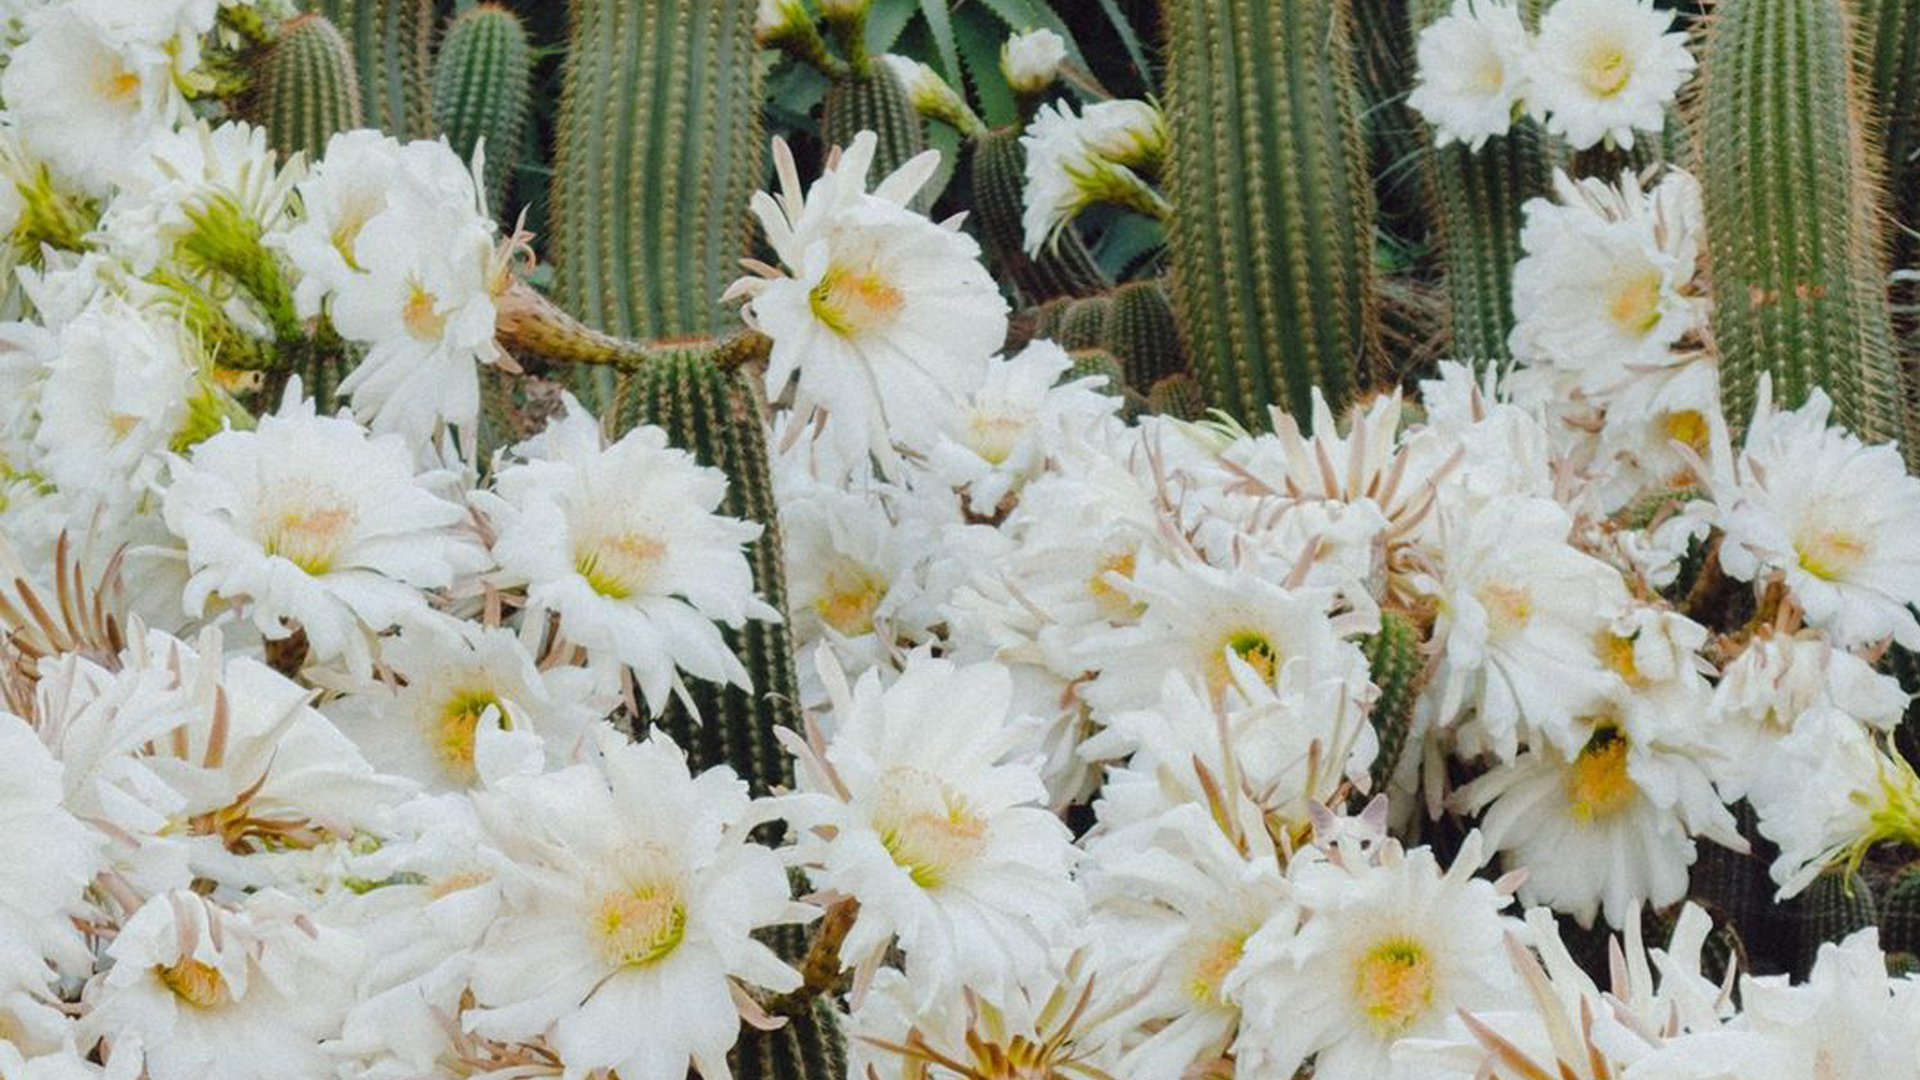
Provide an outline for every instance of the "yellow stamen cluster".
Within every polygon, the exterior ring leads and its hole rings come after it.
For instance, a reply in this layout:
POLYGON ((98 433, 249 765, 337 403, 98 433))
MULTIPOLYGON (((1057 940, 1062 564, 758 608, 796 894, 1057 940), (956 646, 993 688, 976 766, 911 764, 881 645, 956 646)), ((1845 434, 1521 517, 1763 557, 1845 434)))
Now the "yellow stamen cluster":
POLYGON ((596 593, 613 599, 626 599, 642 591, 657 573, 667 551, 666 545, 652 535, 635 531, 602 538, 596 543, 588 544, 575 552, 575 569, 596 593))
POLYGON ((1865 539, 1841 527, 1831 527, 1816 531, 1810 536, 1796 539, 1794 546, 1801 569, 1826 582, 1846 580, 1868 556, 1868 546, 1865 539))
POLYGON ((322 575, 330 571, 358 525, 359 517, 352 501, 328 488, 305 488, 285 494, 282 509, 265 513, 262 545, 266 554, 285 558, 309 574, 322 575))
POLYGON ((978 858, 988 842, 988 819, 973 809, 969 802, 933 774, 917 768, 897 766, 885 771, 877 786, 873 824, 894 863, 907 871, 913 883, 924 889, 936 889, 951 879, 953 873, 978 858))
POLYGON ((1633 61, 1626 49, 1617 42, 1601 40, 1590 45, 1581 59, 1580 70, 1582 84, 1597 97, 1608 98, 1620 93, 1629 82, 1633 73, 1633 61))
POLYGON ((888 588, 888 582, 869 568, 848 562, 831 568, 826 575, 825 590, 814 602, 814 607, 822 621, 843 635, 856 637, 872 632, 875 626, 874 615, 888 588))
POLYGON ((618 890, 602 897, 594 912, 592 924, 603 960, 612 967, 640 966, 652 963, 671 953, 684 937, 687 913, 678 889, 669 883, 647 883, 618 890))
POLYGON ((1660 302, 1662 278, 1657 270, 1647 268, 1610 284, 1606 294, 1606 311, 1609 319, 1625 334, 1636 337, 1643 336, 1655 328, 1661 318, 1660 302))
POLYGON ((182 1001, 199 1008, 207 1008, 223 1004, 230 1000, 230 994, 224 978, 218 970, 210 965, 189 957, 170 965, 157 966, 155 972, 160 981, 182 1001))
POLYGON ((809 294, 810 309, 818 320, 843 337, 851 337, 882 327, 892 320, 904 308, 905 296, 876 269, 853 270, 832 266, 809 294))
POLYGON ((1406 937, 1392 937, 1375 944, 1361 959, 1355 974, 1355 995, 1362 1011, 1371 1025, 1382 1035, 1396 1035, 1409 1029, 1432 1005, 1435 989, 1435 972, 1431 956, 1421 943, 1406 937))
POLYGON ((1629 740, 1616 726, 1608 725, 1599 728, 1576 757, 1568 776, 1568 796, 1573 817, 1584 824, 1603 819, 1625 808, 1637 790, 1628 771, 1629 740))
POLYGON ((511 725, 505 705, 488 690, 462 691, 449 699, 440 709, 431 734, 432 749, 449 766, 470 770, 474 764, 478 723, 489 707, 496 710, 503 730, 511 730, 511 725))

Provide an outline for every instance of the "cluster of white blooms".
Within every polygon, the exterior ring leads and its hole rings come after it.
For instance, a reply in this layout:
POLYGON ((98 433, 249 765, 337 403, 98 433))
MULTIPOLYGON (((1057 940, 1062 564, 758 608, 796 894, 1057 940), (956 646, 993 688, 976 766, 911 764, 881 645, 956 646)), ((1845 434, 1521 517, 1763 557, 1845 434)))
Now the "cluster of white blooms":
MULTIPOLYGON (((765 440, 785 557, 785 613, 758 592, 747 552, 764 526, 722 514, 730 480, 646 424, 619 432, 561 393, 530 436, 482 457, 477 429, 482 366, 513 367, 496 342, 520 244, 481 212, 474 170, 443 144, 344 132, 314 161, 278 161, 254 128, 196 118, 185 97, 220 4, 59 0, 27 16, 1 85, 7 179, 42 205, 94 206, 98 224, 31 252, 13 280, 0 353, 0 1076, 14 1078, 726 1080, 735 1042, 824 1005, 845 1031, 849 1080, 1290 1078, 1736 1080, 1920 1076, 1920 976, 1893 976, 1873 929, 1821 947, 1806 978, 1708 971, 1709 915, 1685 901, 1702 849, 1767 847, 1782 900, 1887 841, 1920 846, 1920 780, 1889 739, 1909 699, 1879 664, 1889 641, 1920 648, 1920 479, 1831 421, 1827 398, 1760 407, 1737 439, 1720 418, 1717 363, 1703 334, 1698 191, 1687 174, 1572 182, 1528 206, 1510 373, 1447 362, 1414 389, 1245 428, 1137 416, 1050 340, 1008 344, 1009 308, 965 232, 910 209, 936 156, 870 178, 876 137, 863 132, 811 181, 776 143, 777 190, 753 200, 773 260, 733 287, 745 326, 767 337, 765 440), (782 620, 797 647, 799 728, 779 729, 793 781, 700 767, 647 717, 694 709, 693 682, 759 689, 725 631, 782 620), (32 110, 62 93, 119 141, 111 160, 78 160, 32 110), (1617 929, 1606 989, 1574 957, 1576 932, 1617 929), (340 381, 338 402, 271 361, 281 347, 340 381), (1666 948, 1648 947, 1643 914, 1672 923, 1666 948)), ((1084 154, 1119 169, 1157 155, 1158 120, 1123 103, 1049 114, 1084 154)), ((1558 24, 1624 6, 1561 0, 1530 49, 1553 56, 1558 24)), ((1618 91, 1650 62, 1623 36, 1618 91)), ((1042 64, 1050 43, 1027 40, 1007 63, 1042 64)))
POLYGON ((1136 100, 1113 100, 1089 104, 1077 115, 1070 103, 1058 102, 1041 107, 1020 139, 1025 155, 1024 246, 1029 255, 1041 251, 1083 210, 1098 203, 1111 203, 1150 214, 1165 213, 1165 199, 1152 185, 1165 157, 1167 134, 1164 120, 1153 103, 1136 100))
POLYGON ((1506 135, 1514 118, 1529 113, 1576 150, 1603 143, 1631 149, 1637 133, 1658 135, 1664 127, 1667 110, 1696 65, 1681 33, 1670 31, 1675 14, 1649 0, 1555 0, 1538 19, 1537 33, 1529 30, 1518 5, 1510 0, 1455 0, 1449 11, 1423 28, 1416 46, 1417 76, 1407 103, 1432 125, 1437 146, 1457 142, 1477 151, 1490 137, 1506 135))

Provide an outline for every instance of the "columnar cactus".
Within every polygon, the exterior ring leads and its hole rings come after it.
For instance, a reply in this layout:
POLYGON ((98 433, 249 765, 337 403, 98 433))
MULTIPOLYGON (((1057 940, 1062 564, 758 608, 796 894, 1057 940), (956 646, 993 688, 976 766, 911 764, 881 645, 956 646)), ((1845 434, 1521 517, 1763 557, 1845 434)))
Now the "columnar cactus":
POLYGON ((1834 397, 1837 422, 1873 441, 1902 435, 1902 396, 1886 298, 1881 193, 1865 88, 1850 51, 1847 10, 1838 0, 1726 0, 1717 7, 1706 38, 1704 98, 1699 130, 1714 305, 1713 329, 1721 357, 1726 413, 1736 425, 1750 418, 1760 377, 1770 374, 1776 401, 1795 406, 1818 386, 1834 397))
POLYGON ((359 77, 365 123, 403 139, 425 137, 433 130, 431 55, 435 16, 433 0, 313 0, 309 7, 329 17, 351 44, 359 77))
POLYGON ((1113 290, 1102 330, 1102 347, 1116 356, 1122 365, 1129 385, 1143 390, 1153 386, 1163 378, 1185 370, 1184 356, 1181 350, 1176 323, 1162 282, 1150 280, 1130 283, 1113 290))
POLYGON ((304 152, 311 159, 320 155, 331 135, 361 126, 362 118, 359 81, 352 53, 338 29, 323 15, 306 14, 289 21, 281 30, 279 38, 261 55, 255 75, 250 113, 265 128, 270 144, 283 155, 304 152))
POLYGON ((647 339, 716 333, 738 325, 738 315, 719 300, 748 251, 750 219, 742 210, 763 179, 765 151, 760 121, 763 60, 751 36, 756 6, 751 0, 723 0, 701 4, 635 4, 619 0, 574 0, 559 128, 552 210, 557 295, 567 309, 594 325, 621 336, 647 339))
POLYGON ((1174 303, 1187 349, 1215 404, 1248 423, 1264 424, 1269 404, 1309 417, 1311 389, 1320 387, 1337 410, 1366 385, 1379 358, 1372 262, 1373 198, 1359 122, 1361 99, 1352 68, 1348 7, 1336 0, 1170 0, 1165 9, 1169 41, 1166 95, 1171 148, 1168 178, 1175 209, 1168 231, 1174 303))
POLYGON ((525 29, 513 13, 495 4, 480 4, 452 21, 436 57, 433 101, 436 123, 463 159, 470 158, 477 144, 485 140, 485 184, 489 207, 497 216, 501 211, 525 128, 529 105, 532 56, 525 29))
POLYGON ((1383 614, 1379 631, 1365 639, 1362 647, 1369 660, 1371 677, 1381 692, 1372 707, 1370 718, 1379 742, 1379 751, 1373 769, 1372 777, 1376 788, 1384 784, 1394 773, 1412 727, 1414 706, 1425 683, 1426 662, 1420 628, 1412 619, 1401 613, 1389 611, 1383 614))
POLYGON ((925 150, 927 145, 923 123, 898 75, 886 63, 867 63, 863 71, 832 80, 825 95, 822 114, 822 137, 829 145, 848 146, 860 131, 871 130, 879 136, 870 174, 876 177, 888 175, 908 160, 925 150))

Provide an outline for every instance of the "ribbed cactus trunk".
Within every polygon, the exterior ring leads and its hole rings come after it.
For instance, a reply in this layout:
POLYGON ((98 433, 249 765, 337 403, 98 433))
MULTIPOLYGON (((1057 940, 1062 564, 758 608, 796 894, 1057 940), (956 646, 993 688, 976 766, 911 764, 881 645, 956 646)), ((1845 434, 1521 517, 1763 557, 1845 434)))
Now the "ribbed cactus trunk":
MULTIPOLYGON (((870 182, 878 181, 927 148, 925 127, 904 85, 887 64, 868 64, 864 72, 831 81, 822 104, 821 136, 829 146, 848 147, 859 132, 869 130, 876 132, 877 144, 869 174, 870 182)), ((915 196, 914 208, 924 211, 930 201, 931 185, 915 196)))
POLYGON ((765 154, 761 129, 762 59, 752 37, 754 0, 712 0, 702 3, 571 0, 568 56, 559 127, 552 211, 558 295, 563 306, 589 323, 620 336, 648 340, 719 333, 738 326, 738 315, 719 301, 749 249, 751 219, 744 210, 763 178, 765 154))
MULTIPOLYGON (((1450 344, 1446 355, 1478 366, 1504 363, 1509 359, 1508 338, 1513 328, 1512 269, 1521 257, 1522 206, 1527 200, 1550 192, 1549 138, 1532 119, 1517 119, 1507 135, 1490 138, 1477 152, 1457 143, 1433 148, 1429 134, 1426 164, 1445 283, 1450 344)), ((1413 0, 1409 13, 1416 33, 1449 11, 1451 0, 1413 0)))
POLYGON ((1155 279, 1128 283, 1114 290, 1102 331, 1102 346, 1117 357, 1122 365, 1129 385, 1143 393, 1168 376, 1183 372, 1186 368, 1174 316, 1163 284, 1155 279))
POLYGON ((1373 208, 1345 0, 1165 0, 1168 39, 1167 114, 1172 139, 1168 178, 1175 209, 1168 230, 1174 303, 1187 351, 1214 404, 1256 428, 1268 424, 1267 407, 1275 404, 1304 419, 1310 415, 1310 390, 1319 385, 1337 411, 1368 383, 1379 357, 1376 300, 1372 290, 1373 208))
MULTIPOLYGON (((603 417, 614 434, 644 422, 664 428, 672 445, 692 452, 701 464, 723 470, 730 480, 722 513, 761 524, 764 532, 748 551, 758 593, 777 610, 786 613, 784 557, 762 420, 762 403, 752 374, 716 363, 715 347, 690 346, 660 355, 621 380, 614 404, 603 417)), ((789 633, 785 623, 751 622, 724 635, 752 679, 752 692, 695 681, 688 684, 701 718, 689 717, 677 702, 658 721, 686 751, 695 769, 728 763, 761 794, 791 784, 790 760, 773 735, 775 726, 799 729, 798 692, 789 633)))
POLYGON ((480 4, 452 21, 436 58, 433 101, 437 125, 463 160, 469 160, 477 144, 484 140, 486 157, 484 180, 489 209, 499 215, 521 146, 529 107, 532 55, 525 29, 513 13, 495 4, 480 4))
POLYGON ((1834 397, 1836 420, 1870 441, 1902 436, 1902 395, 1885 288, 1882 194, 1865 90, 1850 51, 1846 0, 1721 0, 1709 25, 1704 58, 1704 103, 1700 119, 1701 171, 1709 240, 1714 332, 1721 356, 1725 412, 1735 426, 1749 421, 1760 377, 1771 375, 1776 400, 1793 407, 1819 386, 1834 397))
POLYGON ((402 139, 424 138, 432 134, 431 67, 435 10, 433 0, 310 0, 309 7, 326 15, 343 33, 352 49, 360 82, 363 116, 366 124, 402 139))
POLYGON ((1029 258, 1024 249, 1023 216, 1026 154, 1015 129, 988 132, 974 139, 968 147, 973 222, 995 277, 1014 286, 1026 307, 1060 297, 1091 295, 1112 286, 1074 228, 1062 229, 1054 241, 1029 258))
POLYGON ((333 134, 361 126, 362 116, 359 84, 354 59, 342 34, 326 17, 316 14, 306 14, 285 23, 276 42, 261 54, 254 72, 253 98, 248 109, 253 119, 265 129, 270 145, 284 156, 303 151, 311 161, 318 158, 333 134))
POLYGON ((1853 31, 1856 37, 1856 50, 1867 73, 1886 169, 1887 187, 1896 200, 1896 207, 1910 216, 1920 206, 1920 192, 1914 191, 1912 182, 1920 176, 1920 162, 1914 159, 1920 148, 1920 4, 1912 0, 1853 0, 1853 31))

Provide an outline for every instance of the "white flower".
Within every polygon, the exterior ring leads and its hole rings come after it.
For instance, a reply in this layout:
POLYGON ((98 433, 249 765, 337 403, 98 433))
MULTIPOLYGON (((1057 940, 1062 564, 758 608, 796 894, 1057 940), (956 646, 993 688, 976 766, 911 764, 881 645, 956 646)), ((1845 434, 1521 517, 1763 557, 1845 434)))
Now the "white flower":
POLYGON ((1235 656, 1281 693, 1317 690, 1321 682, 1338 682, 1357 712, 1368 687, 1366 657, 1341 634, 1378 628, 1329 618, 1330 597, 1320 592, 1290 590, 1270 582, 1193 561, 1140 565, 1128 577, 1109 577, 1108 584, 1146 607, 1138 623, 1088 635, 1080 649, 1088 668, 1098 673, 1082 693, 1088 702, 1107 715, 1154 706, 1169 673, 1180 673, 1221 696, 1232 684, 1229 656, 1235 656))
POLYGON ((126 922, 107 951, 114 965, 92 983, 86 998, 93 1007, 84 1024, 96 1035, 144 1049, 151 1080, 262 1080, 269 1077, 322 1075, 332 1064, 318 1043, 337 1027, 359 958, 350 936, 319 928, 303 917, 285 895, 268 892, 249 897, 244 909, 231 909, 186 890, 153 896, 126 922))
POLYGON ((1240 852, 1200 806, 1189 802, 1169 810, 1149 828, 1090 842, 1086 879, 1094 910, 1090 926, 1099 978, 1116 980, 1122 999, 1131 1002, 1122 1015, 1128 1026, 1147 1033, 1128 1047, 1118 1074, 1146 1080, 1180 1080, 1197 1063, 1223 1055, 1239 1023, 1239 1003, 1224 993, 1224 984, 1241 962, 1246 941, 1271 921, 1297 919, 1274 852, 1257 849, 1252 858, 1240 852))
POLYGON ((1664 908, 1686 895, 1689 867, 1697 857, 1695 835, 1703 835, 1738 851, 1746 847, 1702 764, 1713 754, 1706 737, 1648 730, 1609 714, 1584 720, 1585 744, 1572 754, 1544 744, 1494 768, 1455 795, 1463 809, 1486 812, 1480 823, 1489 845, 1508 854, 1506 866, 1528 871, 1519 891, 1524 902, 1546 904, 1588 927, 1601 909, 1610 925, 1623 926, 1645 904, 1664 908))
POLYGON ((1343 842, 1330 857, 1297 856, 1289 874, 1295 903, 1307 914, 1297 930, 1285 921, 1272 923, 1245 943, 1245 958, 1227 981, 1227 991, 1243 1001, 1243 1023, 1235 1047, 1241 1066, 1263 1076, 1291 1076, 1311 1054, 1318 1080, 1371 1080, 1417 1075, 1387 1056, 1396 1040, 1438 1033, 1454 1011, 1501 1004, 1514 991, 1514 977, 1502 962, 1502 940, 1510 921, 1499 913, 1511 901, 1490 882, 1473 876, 1480 863, 1478 838, 1471 837, 1444 874, 1431 850, 1423 847, 1403 854, 1397 842, 1385 841, 1368 858, 1352 842, 1343 842))
POLYGON ((327 712, 378 768, 439 789, 463 789, 477 782, 489 763, 530 762, 536 772, 569 759, 589 724, 605 711, 595 708, 583 670, 566 666, 540 672, 523 642, 510 630, 457 621, 446 626, 408 627, 380 647, 380 664, 401 681, 401 686, 372 685, 329 706, 327 712))
POLYGON ((416 446, 426 441, 440 420, 469 429, 477 422, 479 403, 477 364, 497 357, 492 276, 494 223, 486 216, 474 170, 460 162, 444 141, 418 141, 404 145, 360 131, 335 136, 310 179, 298 186, 308 217, 287 236, 284 248, 306 277, 297 295, 309 309, 329 293, 328 313, 343 337, 370 345, 367 355, 340 387, 353 396, 354 409, 375 431, 400 433, 416 446))
POLYGON ((985 378, 987 360, 1004 344, 1007 304, 979 261, 979 246, 952 221, 938 226, 905 206, 938 167, 937 153, 915 157, 868 192, 866 178, 877 143, 875 135, 864 131, 803 194, 791 155, 782 142, 775 147, 781 194, 756 193, 752 206, 786 272, 737 281, 728 295, 748 297, 743 314, 774 341, 765 380, 769 397, 780 397, 797 373, 793 407, 803 413, 825 411, 829 435, 849 456, 871 453, 891 470, 898 468, 894 428, 902 434, 943 414, 985 378))
POLYGON ((977 514, 995 516, 1003 500, 1043 470, 1052 442, 1051 434, 1061 423, 1111 417, 1119 410, 1119 398, 1095 389, 1096 376, 1058 383, 1073 364, 1067 353, 1052 341, 1036 340, 1015 356, 991 360, 983 380, 956 409, 942 414, 936 427, 926 433, 903 432, 903 441, 924 445, 929 470, 947 485, 964 490, 969 507, 977 514))
POLYGON ((781 861, 772 851, 748 842, 747 831, 761 819, 742 782, 723 766, 692 777, 678 748, 659 734, 637 745, 604 728, 597 761, 538 776, 509 777, 473 798, 490 840, 515 864, 503 883, 505 906, 476 952, 472 988, 480 1007, 464 1017, 467 1030, 489 1038, 521 1040, 544 1036, 573 1076, 610 1068, 629 1080, 684 1080, 689 1064, 708 1080, 726 1080, 726 1054, 739 1032, 735 981, 783 992, 799 986, 800 976, 750 934, 757 928, 801 919, 812 910, 792 903, 781 861))
POLYGON ((1828 426, 1832 401, 1818 388, 1798 410, 1775 411, 1769 387, 1763 389, 1741 453, 1723 466, 1714 482, 1714 497, 1723 509, 1721 560, 1728 574, 1743 581, 1778 573, 1811 625, 1824 631, 1840 647, 1866 645, 1891 636, 1907 648, 1920 648, 1920 626, 1910 605, 1920 600, 1920 480, 1908 475, 1893 444, 1869 445, 1842 429, 1828 426))
POLYGON ((196 218, 205 218, 220 227, 230 224, 248 225, 267 235, 281 227, 298 170, 278 168, 277 154, 268 147, 266 130, 238 121, 213 126, 203 121, 157 137, 137 156, 119 180, 115 197, 106 209, 99 231, 112 250, 125 256, 137 272, 147 273, 172 254, 175 242, 196 228, 196 218), (209 209, 238 213, 237 221, 209 209))
POLYGON ((1674 169, 1648 194, 1631 173, 1623 173, 1618 187, 1592 178, 1575 181, 1558 172, 1555 181, 1557 202, 1538 197, 1525 203, 1521 243, 1526 254, 1515 267, 1513 300, 1516 325, 1509 342, 1517 356, 1530 362, 1545 362, 1579 373, 1581 387, 1591 393, 1609 391, 1631 378, 1634 365, 1664 363, 1668 349, 1704 323, 1705 303, 1692 288, 1704 234, 1697 183, 1691 175, 1674 169))
POLYGON ((38 464, 56 485, 76 493, 89 493, 113 510, 127 510, 155 483, 171 442, 186 423, 197 370, 188 355, 183 329, 110 296, 65 324, 40 397, 41 421, 34 438, 42 451, 38 464))
POLYGON ((679 668, 703 680, 749 687, 747 672, 724 642, 714 620, 738 627, 748 618, 774 620, 779 615, 754 594, 751 568, 742 549, 759 535, 759 525, 716 514, 728 484, 724 472, 698 465, 689 453, 668 446, 665 431, 648 425, 637 426, 612 445, 604 445, 599 424, 569 397, 566 414, 513 452, 520 460, 497 473, 494 494, 479 497, 498 534, 494 549, 504 583, 525 585, 536 617, 555 612, 566 639, 585 648, 601 689, 617 689, 624 669, 631 669, 655 715, 665 709, 671 692, 686 695, 679 668))
POLYGON ((1795 730, 1802 716, 1818 708, 1833 708, 1867 727, 1888 733, 1901 721, 1910 700, 1896 678, 1876 671, 1861 657, 1835 647, 1825 636, 1809 629, 1791 635, 1767 634, 1757 635, 1723 670, 1713 698, 1714 739, 1727 759, 1718 769, 1720 791, 1730 800, 1746 796, 1751 789, 1782 790, 1803 782, 1792 756, 1779 754, 1780 742, 1795 730))
POLYGON ((1060 65, 1066 60, 1067 52, 1065 40, 1052 30, 1041 28, 1011 35, 1002 46, 1000 57, 1001 69, 1013 89, 1020 94, 1033 95, 1044 91, 1057 77, 1060 65))
POLYGON ((295 379, 279 412, 262 418, 256 431, 226 431, 196 446, 188 459, 174 459, 163 508, 167 527, 184 541, 192 576, 183 600, 190 615, 201 611, 210 595, 245 606, 255 626, 270 639, 287 637, 293 621, 304 631, 317 662, 342 657, 356 673, 370 669, 371 636, 403 621, 428 617, 421 589, 440 589, 485 565, 480 547, 456 529, 468 517, 465 508, 434 493, 445 478, 436 473, 416 475, 410 450, 397 436, 371 436, 351 419, 317 416, 295 379))
POLYGON ((156 39, 129 32, 125 19, 147 4, 128 5, 116 0, 80 0, 49 6, 29 18, 29 38, 12 52, 0 82, 0 95, 25 146, 51 166, 63 183, 95 195, 103 194, 134 153, 186 114, 187 104, 176 84, 176 55, 168 47, 170 34, 156 39))
POLYGON ((1037 973, 1001 993, 952 994, 925 1002, 910 978, 894 968, 881 968, 867 993, 846 1018, 848 1076, 880 1080, 960 1080, 967 1077, 1017 1074, 1044 1077, 1122 1077, 1117 1060, 1119 1027, 1095 974, 1086 974, 1083 953, 1055 957, 1037 973))
POLYGON ((1083 208, 1106 200, 1152 213, 1164 210, 1164 202, 1138 171, 1153 169, 1165 151, 1167 133, 1161 114, 1146 101, 1116 100, 1090 104, 1079 116, 1063 101, 1042 107, 1020 140, 1026 156, 1023 223, 1025 248, 1029 255, 1039 253, 1083 208))
POLYGON ((1586 149, 1606 139, 1624 148, 1632 148, 1636 131, 1658 133, 1665 125, 1665 110, 1696 65, 1681 33, 1669 32, 1674 12, 1655 7, 1652 0, 1558 0, 1542 18, 1528 65, 1530 103, 1536 113, 1544 113, 1549 132, 1564 136, 1575 150, 1586 149))
POLYGON ((1741 1015, 1722 1028, 1710 1028, 1676 1037, 1625 1073, 1626 1080, 1773 1080, 1794 1077, 1819 1077, 1823 1080, 1869 1080, 1920 1075, 1920 1044, 1911 1035, 1920 1018, 1920 984, 1911 978, 1890 980, 1875 928, 1852 933, 1844 942, 1821 945, 1807 982, 1792 986, 1786 976, 1744 977, 1740 985, 1741 1015))
POLYGON ((80 823, 63 804, 63 765, 52 757, 23 720, 0 711, 0 864, 8 869, 0 878, 0 996, 17 991, 44 996, 57 968, 84 972, 90 959, 87 946, 73 922, 83 911, 82 896, 97 874, 105 869, 102 851, 104 837, 80 823))
POLYGON ((1009 723, 1010 680, 1004 668, 988 664, 963 666, 915 652, 891 687, 870 670, 850 688, 824 652, 818 654, 834 714, 832 743, 802 755, 802 793, 791 798, 788 819, 804 830, 796 846, 817 887, 855 898, 860 907, 841 954, 860 969, 875 966, 896 938, 916 995, 923 1004, 966 987, 992 997, 1008 991, 1046 957, 1047 946, 1080 915, 1081 897, 1068 876, 1075 852, 1064 824, 1040 804, 1046 792, 1032 764, 1005 760, 1020 731, 1009 723))
POLYGON ((1439 599, 1440 613, 1432 638, 1444 648, 1438 674, 1437 721, 1448 724, 1465 708, 1474 708, 1473 734, 1502 758, 1512 758, 1521 735, 1538 733, 1564 748, 1580 745, 1573 719, 1616 687, 1618 677, 1595 656, 1592 646, 1626 604, 1626 587, 1618 571, 1568 544, 1572 522, 1564 508, 1544 498, 1507 497, 1447 514, 1446 541, 1439 580, 1425 579, 1422 588, 1439 599))
POLYGON ((1531 42, 1515 6, 1503 0, 1455 0, 1448 13, 1422 29, 1416 45, 1417 77, 1406 103, 1434 126, 1436 146, 1458 141, 1477 152, 1490 136, 1505 135, 1526 91, 1524 61, 1531 42))
POLYGON ((1760 832, 1780 849, 1769 870, 1783 901, 1804 890, 1823 870, 1846 859, 1850 867, 1873 842, 1892 838, 1911 845, 1920 839, 1920 780, 1908 762, 1884 748, 1868 728, 1839 710, 1822 704, 1804 712, 1776 748, 1773 774, 1746 793, 1758 816, 1760 832))

